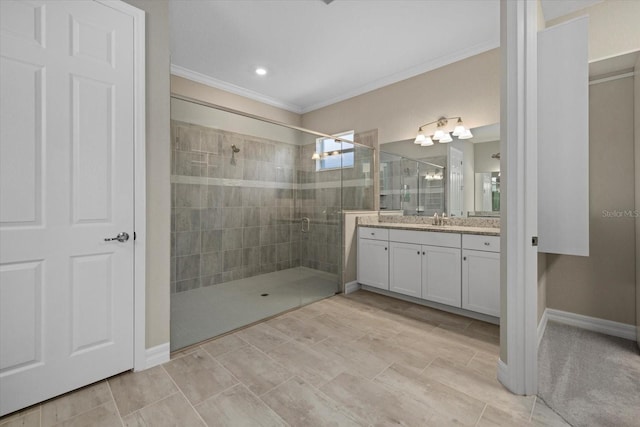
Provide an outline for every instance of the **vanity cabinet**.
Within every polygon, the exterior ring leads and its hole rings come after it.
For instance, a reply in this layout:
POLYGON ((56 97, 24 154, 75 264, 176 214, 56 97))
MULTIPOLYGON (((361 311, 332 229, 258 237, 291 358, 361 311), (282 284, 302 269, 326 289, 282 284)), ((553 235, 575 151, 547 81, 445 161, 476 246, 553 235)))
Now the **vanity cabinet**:
POLYGON ((376 228, 359 227, 358 232, 357 273, 358 282, 362 284, 382 289, 389 290, 389 251, 388 230, 376 228))
POLYGON ((422 265, 422 298, 428 300, 457 307, 461 307, 461 255, 460 248, 452 248, 429 246, 423 246, 422 265))
POLYGON ((407 295, 457 307, 461 307, 460 276, 460 234, 401 230, 389 230, 390 259, 389 257, 390 273, 389 290, 407 295))
POLYGON ((389 290, 414 297, 421 298, 422 288, 421 280, 422 270, 422 246, 415 244, 395 242, 389 242, 390 253, 389 258, 389 268, 390 272, 389 285, 389 290))
POLYGON ((462 264, 462 308, 489 315, 499 317, 500 313, 500 240, 497 236, 463 235, 462 264))
POLYGON ((408 296, 496 317, 500 317, 500 237, 444 232, 391 229, 368 227, 358 227, 358 249, 357 280, 361 284, 408 296))

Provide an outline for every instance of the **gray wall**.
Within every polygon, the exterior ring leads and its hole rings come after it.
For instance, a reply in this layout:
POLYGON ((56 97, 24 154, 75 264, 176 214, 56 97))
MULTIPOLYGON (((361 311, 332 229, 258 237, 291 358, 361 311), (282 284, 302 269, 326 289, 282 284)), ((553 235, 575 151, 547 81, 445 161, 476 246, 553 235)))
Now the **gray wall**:
POLYGON ((172 120, 172 223, 171 292, 180 292, 298 266, 300 265, 299 221, 294 222, 294 196, 295 168, 299 147, 285 143, 172 120), (237 153, 232 153, 232 144, 241 150, 237 153))
POLYGON ((493 141, 489 142, 477 143, 473 145, 474 149, 474 172, 489 172, 500 171, 500 160, 490 157, 494 154, 500 152, 500 141, 493 141))
POLYGON ((580 257, 548 254, 546 277, 547 307, 628 324, 635 324, 635 284, 636 280, 635 219, 627 216, 607 216, 603 212, 634 210, 634 78, 625 78, 590 86, 589 101, 590 167, 590 257, 580 257))

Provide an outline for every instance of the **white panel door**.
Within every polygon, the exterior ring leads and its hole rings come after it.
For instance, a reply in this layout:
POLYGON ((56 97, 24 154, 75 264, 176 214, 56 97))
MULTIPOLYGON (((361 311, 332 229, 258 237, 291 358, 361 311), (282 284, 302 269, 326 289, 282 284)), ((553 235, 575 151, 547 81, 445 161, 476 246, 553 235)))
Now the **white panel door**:
POLYGON ((538 33, 538 214, 539 252, 589 256, 589 178, 588 63, 588 18, 584 17, 551 27, 538 33))
POLYGON ((457 307, 461 307, 461 251, 457 248, 450 248, 431 246, 422 246, 423 253, 422 260, 422 298, 436 302, 457 307))
POLYGON ((7 413, 132 368, 133 364, 133 116, 133 18, 106 5, 91 1, 23 1, 1 0, 0 5, 1 117, 0 156, 0 415, 7 413), (128 242, 104 241, 125 231, 132 236, 128 242))
POLYGON ((390 270, 389 289, 394 292, 412 296, 417 298, 421 298, 421 279, 422 273, 421 256, 422 250, 420 245, 406 243, 390 242, 390 270))

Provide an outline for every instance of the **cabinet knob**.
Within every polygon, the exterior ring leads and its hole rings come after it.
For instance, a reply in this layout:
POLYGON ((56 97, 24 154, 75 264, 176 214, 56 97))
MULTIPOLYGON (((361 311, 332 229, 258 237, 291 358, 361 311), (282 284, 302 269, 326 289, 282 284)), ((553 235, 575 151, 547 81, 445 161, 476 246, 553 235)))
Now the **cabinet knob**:
POLYGON ((423 250, 422 255, 425 255, 425 252, 423 250))
POLYGON ((463 260, 466 261, 467 259, 466 255, 464 258, 463 256, 463 260))
POLYGON ((490 246, 490 242, 484 242, 485 247, 486 246, 490 246))
POLYGON ((385 252, 387 249, 387 247, 385 247, 385 252))
POLYGON ((420 251, 417 251, 417 254, 420 255, 420 251))

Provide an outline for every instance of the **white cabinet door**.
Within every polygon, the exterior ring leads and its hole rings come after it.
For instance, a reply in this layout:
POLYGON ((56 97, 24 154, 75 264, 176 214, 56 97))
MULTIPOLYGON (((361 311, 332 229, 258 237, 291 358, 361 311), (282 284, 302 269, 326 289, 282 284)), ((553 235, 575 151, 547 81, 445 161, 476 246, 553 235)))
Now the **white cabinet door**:
POLYGON ((589 119, 588 46, 588 17, 583 17, 548 28, 538 33, 538 218, 539 251, 549 253, 589 256, 589 119))
POLYGON ((133 17, 105 4, 91 1, 2 1, 0 6, 0 411, 2 415, 130 369, 133 365, 133 254, 134 54, 133 17), (132 237, 125 242, 103 240, 126 231, 132 237))
POLYGON ((493 316, 500 317, 500 254, 493 252, 487 252, 471 250, 463 250, 462 275, 462 308, 482 313, 493 316))
POLYGON ((358 283, 383 289, 389 289, 389 270, 388 241, 358 238, 357 277, 358 283))
POLYGON ((460 249, 429 246, 422 246, 422 298, 428 300, 457 307, 461 307, 461 270, 460 249))
POLYGON ((419 298, 421 297, 421 281, 422 271, 421 260, 422 246, 420 245, 406 243, 390 242, 390 277, 389 288, 391 291, 419 298))

